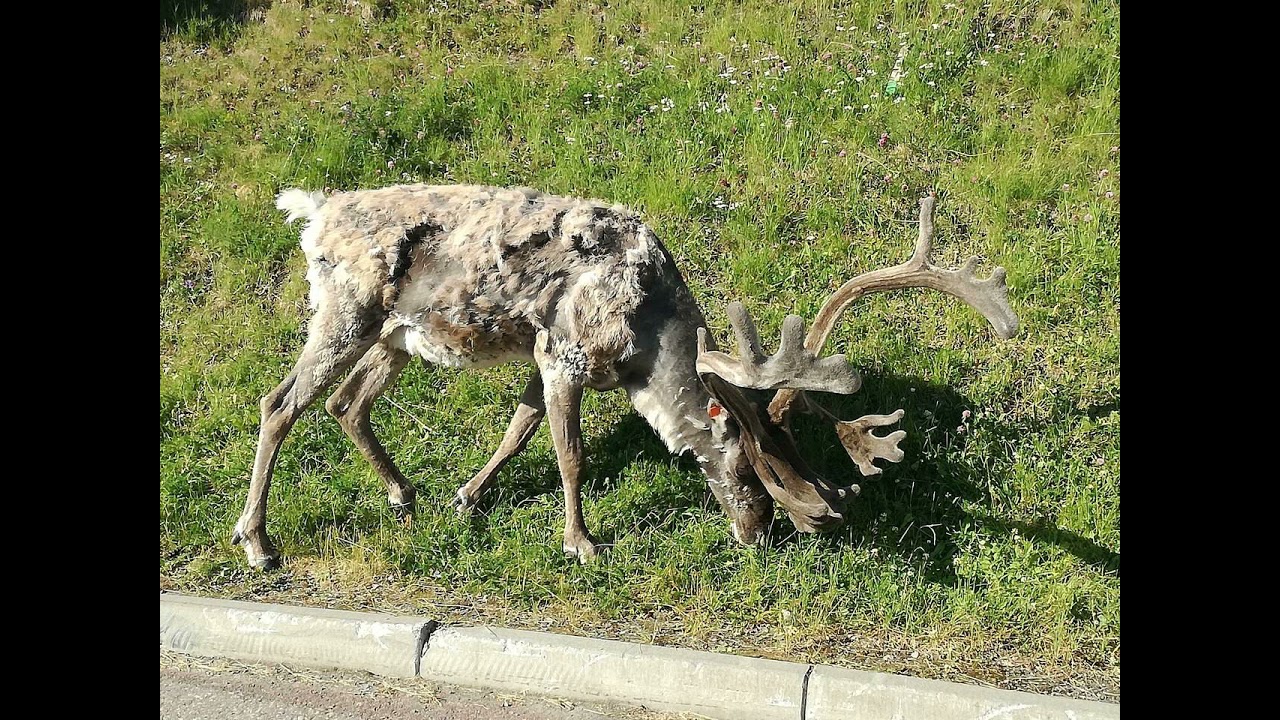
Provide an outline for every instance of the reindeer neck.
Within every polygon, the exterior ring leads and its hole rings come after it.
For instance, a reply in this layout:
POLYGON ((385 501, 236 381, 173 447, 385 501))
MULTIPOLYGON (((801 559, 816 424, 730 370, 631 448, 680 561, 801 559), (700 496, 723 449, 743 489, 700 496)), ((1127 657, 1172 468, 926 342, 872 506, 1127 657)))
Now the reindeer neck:
POLYGON ((698 376, 696 369, 697 328, 704 325, 703 316, 690 301, 677 312, 662 319, 655 333, 658 339, 656 351, 652 355, 645 382, 628 386, 628 392, 637 411, 654 429, 673 453, 691 452, 701 464, 719 464, 726 452, 724 437, 718 438, 712 430, 713 421, 708 414, 708 406, 712 398, 698 376))

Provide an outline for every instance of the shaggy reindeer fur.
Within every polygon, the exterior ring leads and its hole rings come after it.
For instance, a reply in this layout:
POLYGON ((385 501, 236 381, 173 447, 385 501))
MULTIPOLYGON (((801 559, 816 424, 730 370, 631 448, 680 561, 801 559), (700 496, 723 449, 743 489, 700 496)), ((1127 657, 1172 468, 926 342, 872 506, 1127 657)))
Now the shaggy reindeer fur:
POLYGON ((325 405, 386 483, 392 506, 411 511, 415 493, 370 429, 371 406, 413 356, 449 367, 484 367, 512 360, 530 360, 537 366, 501 444, 489 463, 458 491, 455 503, 463 511, 473 509, 504 464, 523 449, 545 415, 549 421, 566 497, 565 551, 587 561, 601 549, 584 526, 580 503, 582 456, 579 413, 582 389, 626 389, 634 405, 674 453, 693 451, 740 542, 756 543, 772 517, 772 502, 738 447, 738 428, 724 415, 708 418, 713 401, 696 370, 697 331, 706 322, 669 255, 652 231, 627 209, 589 200, 551 196, 529 189, 417 184, 331 195, 290 190, 279 195, 277 207, 307 224, 301 236, 314 313, 305 347, 290 375, 261 401, 262 424, 249 495, 234 536, 256 568, 275 564, 279 557, 265 530, 267 493, 279 445, 302 411, 335 382, 350 372, 325 405))

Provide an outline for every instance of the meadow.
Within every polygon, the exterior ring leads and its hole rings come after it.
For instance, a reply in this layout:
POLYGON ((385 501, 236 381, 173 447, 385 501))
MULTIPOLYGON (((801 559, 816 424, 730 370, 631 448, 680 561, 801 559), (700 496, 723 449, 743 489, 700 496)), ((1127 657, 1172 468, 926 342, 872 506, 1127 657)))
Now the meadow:
MULTIPOLYGON (((160 587, 210 595, 398 612, 880 670, 1096 699, 1120 700, 1120 278, 1119 3, 1078 0, 915 2, 619 2, 179 0, 160 8, 160 587), (936 259, 951 266, 970 253, 1005 269, 1022 331, 1000 342, 977 313, 946 295, 920 290, 868 297, 847 314, 828 346, 864 370, 865 389, 838 404, 845 417, 905 409, 906 460, 865 481, 849 522, 831 535, 800 535, 782 515, 763 548, 739 547, 691 458, 672 457, 619 393, 588 393, 583 415, 588 471, 584 501, 588 525, 613 547, 603 562, 584 566, 560 553, 564 500, 546 427, 506 469, 480 514, 459 518, 448 501, 496 449, 529 371, 518 364, 468 373, 415 362, 373 412, 378 435, 418 490, 418 514, 407 527, 390 510, 376 476, 318 402, 294 428, 279 455, 268 525, 286 560, 282 571, 253 573, 229 538, 247 489, 259 419, 258 400, 288 372, 306 336, 307 290, 297 232, 272 205, 282 188, 349 190, 405 182, 520 185, 625 204, 639 212, 671 251, 719 338, 727 338, 724 305, 742 300, 772 340, 787 312, 810 317, 847 277, 907 259, 914 243, 917 197, 933 188, 940 194, 936 259)), ((801 421, 803 447, 827 475, 855 481, 857 472, 827 427, 801 421)))

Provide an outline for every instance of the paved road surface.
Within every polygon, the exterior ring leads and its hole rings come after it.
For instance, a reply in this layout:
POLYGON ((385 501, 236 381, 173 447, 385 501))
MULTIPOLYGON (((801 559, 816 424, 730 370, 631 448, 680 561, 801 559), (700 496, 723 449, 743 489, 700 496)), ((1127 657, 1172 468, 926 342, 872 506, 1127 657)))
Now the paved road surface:
POLYGON ((422 720, 601 720, 608 717, 629 720, 670 720, 675 717, 628 708, 589 705, 525 696, 487 693, 411 679, 392 679, 357 673, 316 671, 300 668, 248 664, 216 659, 191 658, 162 650, 160 666, 160 720, 422 720))

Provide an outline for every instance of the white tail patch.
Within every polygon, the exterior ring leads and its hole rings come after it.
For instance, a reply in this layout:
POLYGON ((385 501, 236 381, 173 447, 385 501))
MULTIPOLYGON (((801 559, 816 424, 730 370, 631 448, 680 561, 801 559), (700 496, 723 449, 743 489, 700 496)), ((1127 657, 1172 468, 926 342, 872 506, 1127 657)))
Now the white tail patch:
POLYGON ((287 189, 277 197, 276 206, 279 209, 288 213, 285 223, 291 223, 298 219, 308 219, 317 212, 326 201, 325 195, 318 191, 308 193, 300 189, 287 189))
POLYGON ((288 213, 285 223, 291 223, 299 218, 307 221, 300 239, 300 245, 308 261, 307 280, 310 286, 309 300, 312 310, 318 310, 325 303, 326 297, 324 289, 320 282, 320 269, 316 262, 320 255, 318 242, 323 229, 323 219, 318 216, 318 212, 327 200, 322 193, 317 191, 309 193, 300 189, 293 188, 284 191, 278 195, 276 202, 277 208, 288 213))

